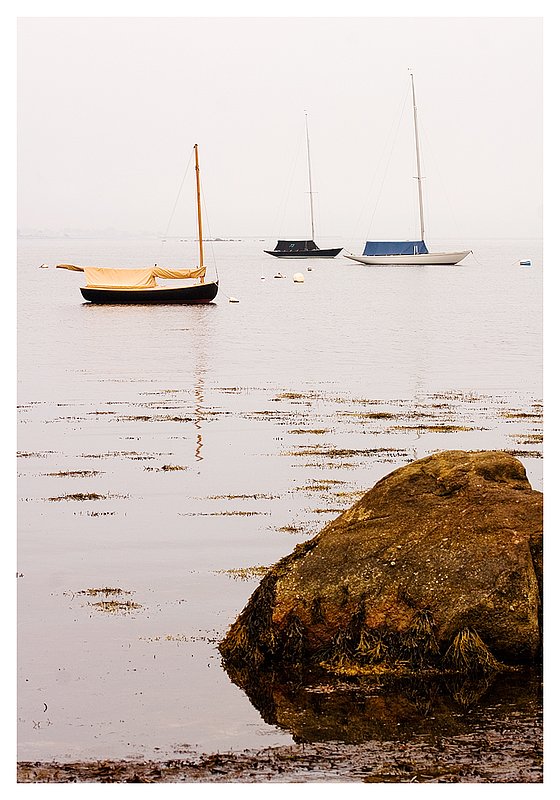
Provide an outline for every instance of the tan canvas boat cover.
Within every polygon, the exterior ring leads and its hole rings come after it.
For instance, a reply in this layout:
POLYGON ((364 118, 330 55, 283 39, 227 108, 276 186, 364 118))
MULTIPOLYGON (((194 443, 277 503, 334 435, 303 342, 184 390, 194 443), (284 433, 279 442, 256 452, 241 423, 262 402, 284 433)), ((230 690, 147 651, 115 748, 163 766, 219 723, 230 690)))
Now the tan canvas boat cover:
POLYGON ((151 269, 117 269, 90 267, 84 268, 87 287, 121 287, 141 289, 156 287, 156 281, 151 269))
POLYGON ((152 268, 152 272, 155 277, 174 279, 192 279, 204 277, 206 269, 202 267, 192 270, 186 270, 168 269, 160 266, 152 268))
POLYGON ((180 270, 154 266, 153 268, 121 269, 90 267, 84 267, 66 264, 61 264, 56 267, 85 273, 87 286, 94 288, 109 288, 114 287, 140 289, 153 288, 157 286, 155 279, 157 277, 168 279, 188 279, 203 278, 205 274, 205 266, 192 270, 180 270))

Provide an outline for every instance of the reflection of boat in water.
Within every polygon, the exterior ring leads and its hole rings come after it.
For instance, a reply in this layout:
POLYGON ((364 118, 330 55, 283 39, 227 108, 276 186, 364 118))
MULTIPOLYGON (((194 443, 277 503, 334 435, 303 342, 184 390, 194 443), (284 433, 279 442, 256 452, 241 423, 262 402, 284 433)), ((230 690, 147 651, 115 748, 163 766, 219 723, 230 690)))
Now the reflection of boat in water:
POLYGON ((362 255, 346 254, 345 257, 367 265, 454 265, 460 262, 472 251, 468 250, 448 252, 429 252, 424 240, 425 236, 424 211, 422 188, 422 179, 417 119, 417 111, 413 76, 411 72, 414 129, 417 171, 419 215, 420 219, 420 239, 415 241, 366 241, 362 255))
POLYGON ((85 273, 87 286, 79 288, 85 300, 99 304, 203 304, 212 302, 218 293, 218 279, 211 282, 205 282, 206 270, 203 251, 199 164, 198 159, 198 145, 194 144, 197 199, 198 236, 199 244, 199 266, 193 270, 158 267, 134 269, 120 269, 93 267, 84 267, 66 264, 60 264, 56 267, 85 273), (198 284, 175 286, 158 285, 155 278, 178 280, 200 279, 198 284))
POLYGON ((323 249, 318 247, 314 240, 315 236, 315 230, 313 196, 309 139, 307 119, 307 114, 305 115, 306 133, 308 177, 310 204, 311 230, 311 239, 307 240, 278 240, 274 250, 265 250, 264 252, 279 258, 332 258, 337 256, 341 252, 342 248, 337 248, 323 249))

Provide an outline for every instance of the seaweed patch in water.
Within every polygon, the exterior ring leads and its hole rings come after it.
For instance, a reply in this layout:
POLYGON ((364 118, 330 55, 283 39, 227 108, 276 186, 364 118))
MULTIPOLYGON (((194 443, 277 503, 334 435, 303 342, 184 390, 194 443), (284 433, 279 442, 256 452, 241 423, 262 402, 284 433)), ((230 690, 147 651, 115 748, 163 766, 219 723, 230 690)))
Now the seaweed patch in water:
POLYGON ((334 492, 334 497, 345 498, 351 500, 357 500, 361 498, 369 490, 365 489, 361 489, 363 490, 345 491, 334 492))
POLYGON ((166 415, 160 414, 158 415, 123 415, 118 418, 118 421, 154 422, 168 421, 169 422, 191 422, 195 421, 194 418, 185 416, 173 415, 166 415))
POLYGON ((429 425, 423 424, 418 424, 416 425, 402 425, 392 426, 389 430, 400 431, 424 431, 432 433, 439 433, 462 432, 477 430, 486 430, 485 428, 478 426, 471 426, 452 424, 429 425))
POLYGON ((509 449, 505 449, 503 452, 507 453, 513 456, 520 458, 543 458, 541 451, 523 450, 509 449))
POLYGON ((518 419, 523 420, 527 419, 532 420, 542 420, 542 412, 538 412, 532 413, 533 412, 511 411, 502 411, 504 412, 499 412, 502 417, 510 420, 514 420, 518 419))
POLYGON ((328 469, 332 470, 351 469, 356 469, 358 465, 355 463, 349 462, 321 461, 310 461, 296 465, 297 466, 307 468, 328 469))
POLYGON ((113 595, 118 596, 126 594, 126 595, 130 595, 132 592, 118 588, 102 587, 104 588, 91 588, 83 590, 76 592, 76 595, 85 595, 91 597, 97 597, 103 595, 106 597, 113 595))
POLYGON ((275 528, 278 532, 294 534, 306 533, 308 532, 304 526, 286 525, 275 528))
POLYGON ((185 642, 183 643, 195 641, 200 638, 204 641, 204 637, 187 637, 185 634, 167 634, 162 636, 144 637, 140 637, 142 641, 153 642, 158 642, 162 641, 171 642, 185 642))
POLYGON ((87 516, 93 517, 112 516, 116 515, 116 511, 94 511, 88 510, 84 512, 78 512, 81 514, 85 514, 87 516))
POLYGON ((320 428, 316 429, 293 429, 287 432, 290 434, 301 434, 318 435, 322 435, 328 433, 332 429, 324 428, 320 428))
POLYGON ((271 512, 249 511, 239 511, 233 510, 235 511, 207 512, 180 512, 179 516, 240 516, 244 517, 253 516, 269 516, 271 512))
POLYGON ((216 571, 216 574, 224 574, 236 580, 246 581, 258 578, 262 578, 268 571, 271 567, 259 566, 254 566, 252 567, 220 570, 216 571))
POLYGON ((334 479, 322 479, 320 480, 315 480, 301 487, 289 490, 290 492, 295 493, 300 492, 307 493, 318 492, 322 493, 330 491, 330 489, 336 485, 342 485, 347 482, 334 479))
POLYGON ((49 502, 72 501, 77 501, 79 502, 91 500, 101 500, 108 499, 114 495, 103 495, 95 493, 75 493, 59 496, 46 498, 49 502))
POLYGON ((288 392, 283 392, 277 395, 273 400, 280 400, 284 399, 289 400, 304 400, 319 399, 323 396, 320 393, 316 392, 301 393, 297 392, 288 392))
POLYGON ((369 457, 374 456, 382 452, 387 452, 388 448, 351 449, 349 449, 320 446, 316 447, 302 445, 296 450, 282 454, 282 455, 302 457, 303 456, 320 456, 327 459, 351 458, 358 457, 369 457))
POLYGON ((34 457, 37 458, 44 458, 50 455, 54 455, 55 451, 28 452, 23 451, 17 451, 17 458, 30 458, 34 457))
POLYGON ((132 601, 127 601, 121 602, 114 600, 104 600, 89 604, 93 607, 102 612, 115 614, 120 612, 127 613, 142 608, 141 605, 132 601))
POLYGON ((152 460, 157 457, 172 456, 172 453, 139 453, 135 451, 109 451, 111 452, 92 454, 82 454, 81 457, 91 459, 99 459, 117 457, 129 458, 132 460, 152 460))
POLYGON ((213 516, 251 516, 270 515, 270 512, 248 511, 237 511, 233 511, 213 512, 208 515, 213 516))
POLYGON ((45 473, 45 477, 92 477, 97 475, 104 474, 102 472, 95 470, 70 470, 66 471, 59 471, 57 472, 45 473))
POLYGON ((529 433, 524 435, 514 434, 509 435, 515 440, 517 444, 521 445, 542 444, 543 440, 543 433, 537 433, 529 434, 529 433))
POLYGON ((235 495, 231 494, 221 495, 216 495, 208 496, 208 500, 222 500, 226 499, 230 500, 235 499, 267 499, 265 500, 279 499, 280 495, 269 494, 259 493, 253 494, 245 494, 235 495))
POLYGON ((345 416, 349 416, 354 417, 359 419, 374 420, 397 419, 400 415, 396 413, 390 412, 343 412, 345 416))
POLYGON ((147 471, 165 471, 163 472, 172 471, 182 471, 190 469, 187 466, 166 464, 160 467, 145 466, 144 469, 147 471))

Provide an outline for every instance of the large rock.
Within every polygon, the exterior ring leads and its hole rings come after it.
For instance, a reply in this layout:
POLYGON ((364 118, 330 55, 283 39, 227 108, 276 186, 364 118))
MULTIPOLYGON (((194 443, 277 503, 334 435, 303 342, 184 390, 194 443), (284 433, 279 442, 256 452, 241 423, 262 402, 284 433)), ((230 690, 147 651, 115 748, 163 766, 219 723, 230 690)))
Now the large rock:
POLYGON ((532 490, 521 462, 504 452, 449 451, 436 454, 399 468, 378 482, 356 504, 325 527, 316 537, 298 547, 270 569, 219 647, 227 667, 290 669, 313 665, 348 674, 370 672, 434 670, 475 672, 538 661, 541 644, 542 555, 542 493, 532 490))

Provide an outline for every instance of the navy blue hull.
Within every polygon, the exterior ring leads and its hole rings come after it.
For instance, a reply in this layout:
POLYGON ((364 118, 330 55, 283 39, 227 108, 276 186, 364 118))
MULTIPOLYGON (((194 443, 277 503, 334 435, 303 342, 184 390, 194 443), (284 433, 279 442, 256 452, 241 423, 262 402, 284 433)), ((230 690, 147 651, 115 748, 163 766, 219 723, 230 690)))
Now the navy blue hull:
POLYGON ((320 258, 332 258, 337 256, 341 252, 343 248, 335 248, 331 249, 321 249, 306 251, 295 252, 285 251, 263 251, 266 253, 279 258, 299 259, 320 258))

